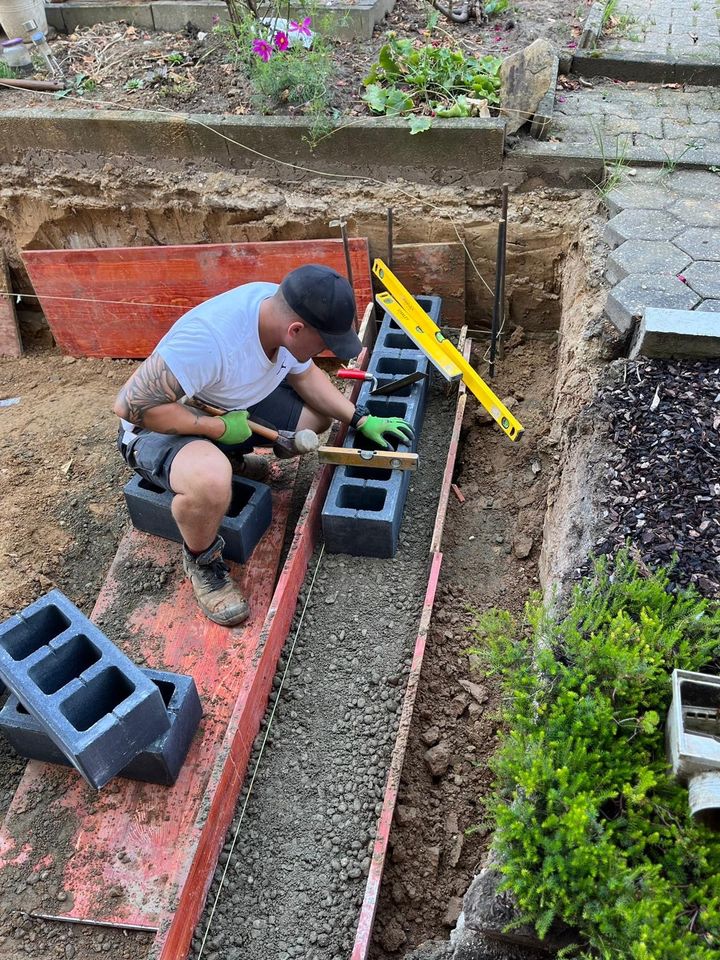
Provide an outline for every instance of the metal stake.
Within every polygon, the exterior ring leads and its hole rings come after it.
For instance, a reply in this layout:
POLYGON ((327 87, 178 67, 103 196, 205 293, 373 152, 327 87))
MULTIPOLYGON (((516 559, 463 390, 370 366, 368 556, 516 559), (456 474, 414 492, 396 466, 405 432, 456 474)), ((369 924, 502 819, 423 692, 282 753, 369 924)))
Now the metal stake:
POLYGON ((387 262, 388 266, 392 271, 393 265, 393 209, 389 207, 387 210, 387 262))
POLYGON ((489 374, 492 379, 495 375, 495 362, 498 343, 504 326, 505 312, 505 289, 506 255, 508 193, 508 184, 503 184, 502 191, 501 216, 498 226, 498 233, 496 257, 496 277, 491 332, 491 338, 489 358, 489 374))
POLYGON ((334 227, 338 226, 340 228, 346 264, 347 278, 351 286, 354 286, 353 281, 353 275, 350 254, 349 241, 347 231, 347 224, 345 220, 340 219, 330 221, 329 226, 334 227))

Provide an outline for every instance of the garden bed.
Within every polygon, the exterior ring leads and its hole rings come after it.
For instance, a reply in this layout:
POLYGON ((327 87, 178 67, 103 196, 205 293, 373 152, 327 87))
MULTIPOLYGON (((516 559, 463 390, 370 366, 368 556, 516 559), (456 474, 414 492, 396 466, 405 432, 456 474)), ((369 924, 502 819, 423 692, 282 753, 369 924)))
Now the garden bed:
MULTIPOLYGON (((41 106, 62 112, 82 104, 137 109, 243 115, 254 113, 272 113, 289 116, 311 116, 317 121, 318 137, 339 119, 371 116, 363 97, 363 81, 392 30, 398 39, 408 38, 416 44, 462 51, 466 57, 504 57, 544 35, 561 47, 574 48, 587 4, 573 0, 518 0, 484 23, 455 24, 440 16, 425 0, 400 0, 370 40, 341 40, 325 36, 304 69, 290 75, 291 84, 284 86, 279 70, 258 75, 250 36, 235 44, 226 22, 203 31, 190 24, 180 33, 154 31, 123 22, 99 23, 56 38, 50 46, 71 82, 61 94, 5 90, 2 104, 12 108, 41 106), (315 82, 319 76, 325 77, 321 90, 315 82)), ((322 29, 321 16, 313 26, 322 29)))

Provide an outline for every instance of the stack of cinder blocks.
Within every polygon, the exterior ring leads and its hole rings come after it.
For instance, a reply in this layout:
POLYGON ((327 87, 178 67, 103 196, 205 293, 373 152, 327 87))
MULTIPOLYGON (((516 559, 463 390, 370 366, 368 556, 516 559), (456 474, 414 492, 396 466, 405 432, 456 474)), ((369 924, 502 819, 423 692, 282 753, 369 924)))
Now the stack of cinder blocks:
POLYGON ((189 677, 138 668, 59 591, 55 590, 0 625, 0 678, 12 693, 0 713, 0 729, 19 754, 29 758, 71 764, 98 790, 117 774, 158 783, 174 783, 203 713, 193 679, 189 677))
MULTIPOLYGON (((220 526, 219 532, 225 542, 224 556, 231 561, 245 563, 269 526, 272 518, 272 499, 268 485, 233 475, 231 504, 220 526)), ((173 494, 154 485, 136 474, 124 487, 125 498, 132 523, 136 529, 178 542, 182 542, 182 538, 171 511, 173 494)))
MULTIPOLYGON (((345 554, 390 558, 396 554, 402 517, 412 474, 408 471, 384 470, 355 466, 337 466, 335 470, 322 513, 322 525, 326 551, 345 554)), ((381 385, 407 376, 415 372, 430 373, 430 362, 387 313, 380 327, 368 368, 381 385)), ((371 414, 382 417, 401 417, 411 424, 415 433, 415 444, 397 444, 396 449, 401 452, 414 450, 422 427, 429 386, 429 376, 388 396, 371 396, 372 384, 367 382, 362 386, 357 403, 367 407, 371 414)), ((440 325, 441 297, 417 297, 418 301, 436 324, 440 325)), ((357 431, 349 430, 344 443, 345 447, 370 449, 371 445, 357 431)))

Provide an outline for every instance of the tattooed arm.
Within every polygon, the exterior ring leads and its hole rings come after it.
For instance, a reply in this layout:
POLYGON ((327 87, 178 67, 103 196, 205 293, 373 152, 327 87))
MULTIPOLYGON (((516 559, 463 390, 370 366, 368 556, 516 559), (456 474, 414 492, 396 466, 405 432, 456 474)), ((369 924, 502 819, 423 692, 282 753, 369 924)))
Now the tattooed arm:
POLYGON ((225 423, 218 418, 204 415, 178 402, 185 394, 179 382, 162 358, 155 353, 142 363, 121 389, 115 401, 113 409, 118 416, 135 424, 158 433, 202 436, 217 439, 225 429, 225 423))

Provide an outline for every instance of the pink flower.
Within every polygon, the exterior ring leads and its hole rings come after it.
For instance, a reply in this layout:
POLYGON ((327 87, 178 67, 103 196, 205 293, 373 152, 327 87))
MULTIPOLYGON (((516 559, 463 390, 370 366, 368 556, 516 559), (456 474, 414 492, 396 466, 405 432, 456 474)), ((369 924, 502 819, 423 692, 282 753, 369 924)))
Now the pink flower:
POLYGON ((682 274, 678 274, 676 278, 684 284, 687 284, 687 280, 686 276, 682 274))
POLYGON ((218 23, 219 25, 220 19, 219 15, 215 14, 213 14, 212 19, 212 25, 217 27, 218 23))
POLYGON ((565 103, 566 101, 566 97, 564 96, 559 96, 556 98, 559 103, 565 103))
POLYGON ((307 36, 311 36, 312 17, 305 17, 301 24, 294 20, 290 21, 290 32, 295 32, 301 35, 307 36))
POLYGON ((264 62, 268 62, 273 53, 273 47, 264 39, 257 38, 253 40, 252 48, 253 52, 264 62))
POLYGON ((572 49, 577 48, 578 44, 577 45, 577 41, 574 40, 567 43, 567 47, 572 49))
POLYGON ((288 49, 289 45, 289 39, 287 34, 282 31, 277 31, 274 38, 274 43, 277 50, 282 51, 288 49))

